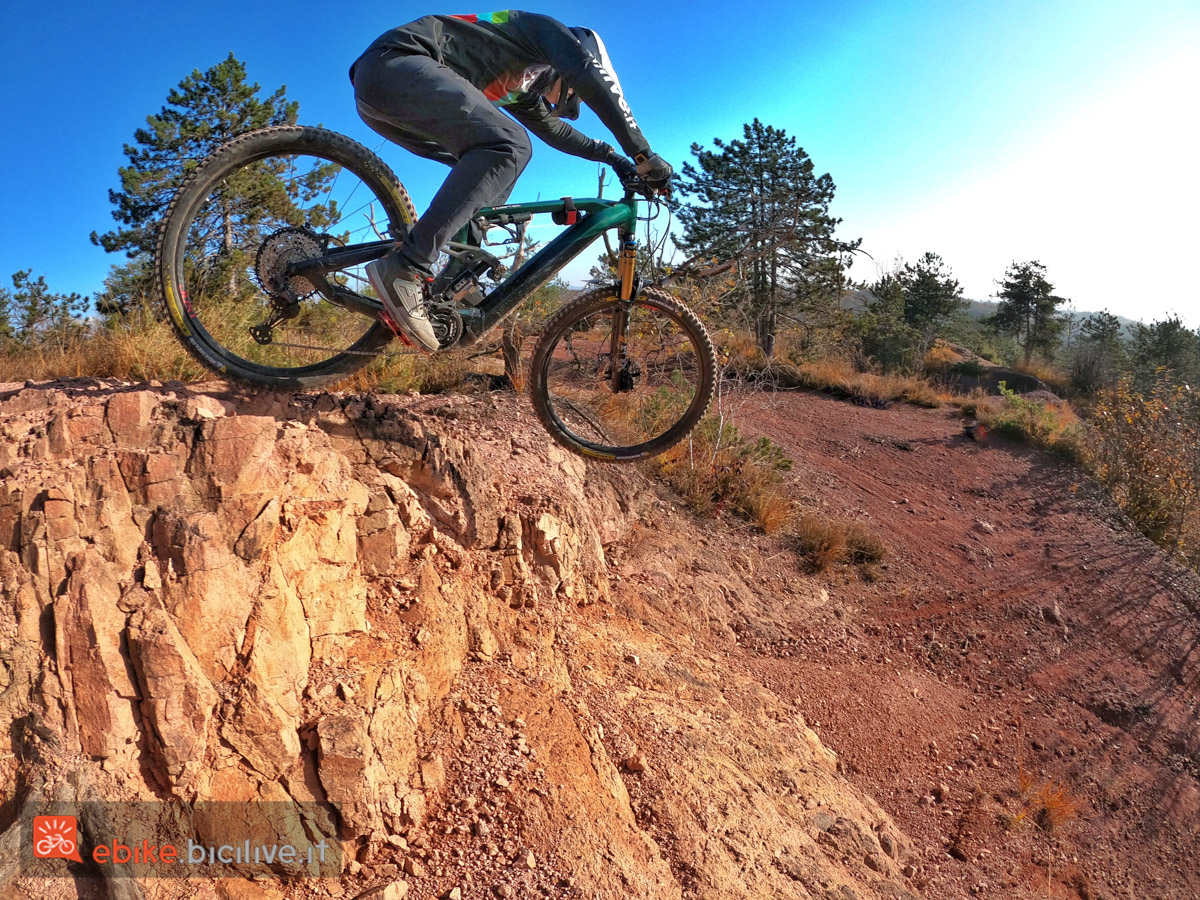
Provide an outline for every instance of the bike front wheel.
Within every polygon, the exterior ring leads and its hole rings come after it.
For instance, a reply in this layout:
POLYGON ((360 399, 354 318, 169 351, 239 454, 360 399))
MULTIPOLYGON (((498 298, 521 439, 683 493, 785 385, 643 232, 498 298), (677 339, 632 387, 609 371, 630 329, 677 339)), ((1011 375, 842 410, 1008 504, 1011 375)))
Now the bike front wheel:
POLYGON ((687 437, 707 410, 714 390, 716 366, 714 351, 706 329, 692 311, 662 289, 643 288, 634 302, 622 301, 608 288, 588 293, 565 305, 547 324, 535 348, 531 365, 530 394, 536 414, 555 440, 575 452, 605 461, 632 461, 659 454, 687 437))
POLYGON ((176 194, 168 210, 157 246, 156 269, 166 314, 180 340, 196 361, 230 378, 272 389, 306 389, 341 379, 368 363, 393 336, 377 319, 379 304, 366 278, 365 263, 356 263, 312 280, 295 274, 295 266, 348 245, 401 238, 416 216, 408 194, 387 166, 362 145, 329 130, 298 126, 278 126, 247 133, 222 146, 196 168, 176 194))

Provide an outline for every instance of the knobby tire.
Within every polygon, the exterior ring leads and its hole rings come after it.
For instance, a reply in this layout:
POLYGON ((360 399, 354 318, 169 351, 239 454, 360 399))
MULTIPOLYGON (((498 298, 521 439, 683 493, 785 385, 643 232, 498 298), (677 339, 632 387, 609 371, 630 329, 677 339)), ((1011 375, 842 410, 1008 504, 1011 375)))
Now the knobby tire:
MULTIPOLYGON (((366 330, 350 347, 334 348, 338 354, 318 363, 295 366, 263 365, 239 356, 213 337, 194 310, 187 294, 185 248, 189 231, 211 192, 239 170, 260 160, 292 154, 315 157, 339 165, 361 180, 380 203, 389 228, 411 225, 417 216, 407 192, 387 165, 361 144, 335 132, 307 126, 274 126, 243 134, 216 150, 192 172, 170 203, 157 242, 155 262, 161 301, 166 317, 180 341, 195 361, 225 377, 257 387, 279 390, 306 390, 343 379, 365 365, 393 338, 392 332, 379 321, 363 326, 366 330)), ((301 302, 317 304, 329 302, 317 295, 301 302)))
MULTIPOLYGON (((705 328, 693 312, 671 295, 659 288, 644 287, 631 307, 617 298, 611 288, 598 289, 569 302, 550 319, 537 342, 531 362, 530 395, 537 417, 555 440, 572 451, 588 457, 608 461, 631 462, 661 453, 686 438, 705 414, 712 399, 716 378, 716 362, 713 346, 705 328), (636 359, 643 384, 632 386, 627 395, 631 402, 638 400, 638 391, 652 392, 651 402, 666 401, 668 426, 629 424, 627 418, 637 414, 628 410, 614 414, 607 407, 624 396, 611 392, 603 348, 605 337, 592 341, 592 351, 588 359, 574 358, 571 336, 592 329, 622 308, 628 308, 635 324, 646 313, 661 317, 665 325, 676 330, 680 348, 671 364, 656 368, 649 357, 636 359), (685 389, 676 377, 685 369, 692 378, 685 389), (670 407, 673 398, 686 406, 676 414, 670 407), (555 390, 555 384, 573 382, 565 391, 555 390), (606 423, 608 414, 618 424, 611 429, 606 423), (690 392, 691 396, 672 397, 690 392)), ((634 356, 638 355, 637 330, 629 337, 634 356)))

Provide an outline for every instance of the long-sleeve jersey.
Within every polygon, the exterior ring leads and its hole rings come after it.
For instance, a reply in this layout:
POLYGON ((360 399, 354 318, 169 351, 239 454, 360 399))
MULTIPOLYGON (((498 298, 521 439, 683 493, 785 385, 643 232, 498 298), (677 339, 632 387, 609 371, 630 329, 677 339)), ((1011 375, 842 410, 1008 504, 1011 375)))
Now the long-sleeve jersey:
POLYGON ((568 123, 555 116, 539 93, 530 90, 550 69, 563 79, 611 132, 626 154, 634 158, 649 152, 649 144, 637 124, 624 97, 619 82, 607 59, 595 60, 565 25, 547 16, 518 10, 466 16, 430 15, 382 34, 368 49, 384 47, 405 53, 426 55, 442 63, 483 91, 488 100, 508 111, 529 130, 555 149, 589 159, 601 159, 604 145, 583 135, 568 123))

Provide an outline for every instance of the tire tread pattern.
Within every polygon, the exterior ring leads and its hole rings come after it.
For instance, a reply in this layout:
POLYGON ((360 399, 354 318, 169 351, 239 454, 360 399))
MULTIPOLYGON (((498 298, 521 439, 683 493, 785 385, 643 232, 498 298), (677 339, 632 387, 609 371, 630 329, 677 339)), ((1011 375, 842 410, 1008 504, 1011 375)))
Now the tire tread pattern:
POLYGON ((557 338, 575 321, 603 310, 606 306, 618 303, 612 287, 605 287, 585 294, 569 302, 554 314, 543 328, 532 358, 529 390, 532 404, 540 422, 555 440, 572 451, 590 458, 600 458, 616 462, 631 462, 662 453, 687 437, 703 417, 711 403, 716 381, 716 356, 711 340, 703 324, 693 311, 665 290, 655 287, 641 287, 635 306, 648 299, 657 307, 677 316, 694 341, 695 349, 700 353, 701 382, 698 394, 683 417, 659 437, 639 446, 636 452, 601 454, 581 444, 563 430, 551 412, 546 379, 549 358, 557 338))
MULTIPOLYGON (((316 387, 342 379, 371 361, 371 356, 354 354, 331 359, 327 364, 328 371, 301 377, 286 369, 277 369, 278 375, 266 375, 241 368, 229 358, 223 359, 180 326, 177 316, 186 317, 186 310, 172 311, 170 298, 177 294, 174 280, 177 245, 188 222, 180 220, 180 209, 187 209, 201 191, 207 191, 215 180, 222 177, 269 145, 273 152, 321 151, 340 163, 352 162, 365 175, 375 180, 378 188, 391 190, 390 200, 398 207, 402 223, 411 224, 416 220, 416 212, 408 193, 387 164, 362 144, 336 132, 310 126, 278 125, 247 132, 222 145, 202 161, 185 179, 170 202, 159 227, 155 253, 155 271, 161 312, 190 356, 203 366, 226 377, 255 387, 274 389, 300 389, 316 387)), ((375 323, 360 342, 367 351, 378 351, 392 339, 392 333, 381 323, 375 323)))

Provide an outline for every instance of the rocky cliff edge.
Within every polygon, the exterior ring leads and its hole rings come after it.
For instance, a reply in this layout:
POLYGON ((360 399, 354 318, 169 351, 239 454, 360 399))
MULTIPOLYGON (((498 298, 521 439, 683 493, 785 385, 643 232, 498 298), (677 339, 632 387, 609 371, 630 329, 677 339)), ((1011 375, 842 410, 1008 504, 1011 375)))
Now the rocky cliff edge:
POLYGON ((635 469, 588 464, 558 449, 511 396, 385 397, 334 394, 244 395, 224 386, 141 385, 80 380, 0 387, 0 665, 0 895, 19 897, 129 896, 232 898, 406 897, 905 898, 908 842, 877 804, 840 777, 837 761, 795 709, 730 665, 719 649, 746 627, 769 633, 824 602, 820 588, 750 575, 754 563, 710 554, 694 526, 635 469), (328 819, 305 824, 309 834, 328 832, 344 851, 336 878, 90 881, 83 866, 70 879, 34 877, 19 860, 22 813, 42 802, 88 800, 169 802, 189 807, 212 800, 324 809, 328 819))

